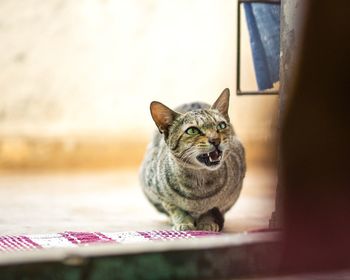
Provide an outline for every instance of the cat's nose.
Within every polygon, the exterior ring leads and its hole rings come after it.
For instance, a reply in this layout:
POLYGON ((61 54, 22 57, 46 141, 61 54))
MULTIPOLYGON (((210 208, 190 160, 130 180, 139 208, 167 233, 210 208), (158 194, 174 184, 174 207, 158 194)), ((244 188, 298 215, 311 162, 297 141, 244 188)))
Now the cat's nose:
POLYGON ((212 144, 217 147, 218 146, 219 146, 221 142, 220 138, 209 138, 208 141, 211 145, 212 144))

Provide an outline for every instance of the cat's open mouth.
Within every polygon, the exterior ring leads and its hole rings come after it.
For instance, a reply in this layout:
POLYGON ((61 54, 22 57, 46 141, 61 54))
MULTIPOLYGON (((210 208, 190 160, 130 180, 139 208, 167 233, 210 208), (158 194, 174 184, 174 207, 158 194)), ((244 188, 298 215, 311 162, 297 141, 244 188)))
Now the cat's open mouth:
POLYGON ((221 159, 222 159, 222 151, 218 149, 215 149, 215 150, 209 153, 205 153, 198 156, 197 155, 197 160, 207 166, 214 166, 219 164, 221 159))

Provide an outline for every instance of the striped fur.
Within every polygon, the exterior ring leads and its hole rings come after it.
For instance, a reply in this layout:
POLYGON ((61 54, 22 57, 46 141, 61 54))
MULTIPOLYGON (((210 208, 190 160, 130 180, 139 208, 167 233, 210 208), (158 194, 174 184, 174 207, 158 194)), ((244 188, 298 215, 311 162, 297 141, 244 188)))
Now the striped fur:
POLYGON ((151 113, 161 133, 157 132, 147 150, 141 169, 141 181, 145 195, 158 210, 170 216, 175 230, 191 230, 196 229, 201 230, 220 231, 223 226, 223 216, 235 203, 240 193, 246 168, 245 161, 244 148, 236 136, 233 128, 229 121, 228 112, 229 93, 227 88, 212 107, 204 103, 196 103, 186 104, 173 111, 159 103, 151 107, 151 113), (217 147, 222 153, 222 158, 216 166, 208 166, 198 160, 197 156, 213 151, 215 145, 208 142, 215 138, 220 143, 217 147), (186 130, 190 127, 196 127, 202 132, 198 135, 187 135, 186 130), (224 121, 227 126, 223 129, 218 129, 218 125, 224 121))

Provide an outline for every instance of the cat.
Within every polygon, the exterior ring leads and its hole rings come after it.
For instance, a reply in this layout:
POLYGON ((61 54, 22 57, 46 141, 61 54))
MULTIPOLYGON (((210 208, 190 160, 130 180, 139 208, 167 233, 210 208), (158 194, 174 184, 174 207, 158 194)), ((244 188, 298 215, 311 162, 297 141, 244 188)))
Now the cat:
POLYGON ((159 102, 153 101, 150 106, 151 115, 159 131, 155 134, 152 142, 148 147, 141 169, 140 177, 143 191, 147 198, 159 211, 168 215, 173 225, 174 230, 183 231, 188 230, 221 231, 224 224, 224 215, 236 202, 240 194, 246 170, 245 155, 244 147, 238 139, 229 118, 228 111, 230 94, 229 89, 225 89, 211 107, 207 104, 198 102, 183 105, 173 110, 159 102))

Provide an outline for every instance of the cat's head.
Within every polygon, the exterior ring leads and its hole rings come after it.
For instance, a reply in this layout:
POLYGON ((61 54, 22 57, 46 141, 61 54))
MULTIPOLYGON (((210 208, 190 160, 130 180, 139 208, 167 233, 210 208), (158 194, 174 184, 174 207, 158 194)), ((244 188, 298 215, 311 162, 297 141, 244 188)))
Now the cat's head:
POLYGON ((175 159, 181 164, 185 166, 200 169, 205 168, 211 170, 219 168, 224 159, 228 154, 234 131, 229 119, 228 113, 229 101, 229 89, 225 89, 211 107, 197 109, 182 113, 176 112, 159 102, 153 101, 150 107, 152 117, 156 124, 160 132, 164 134, 164 139, 175 159))

